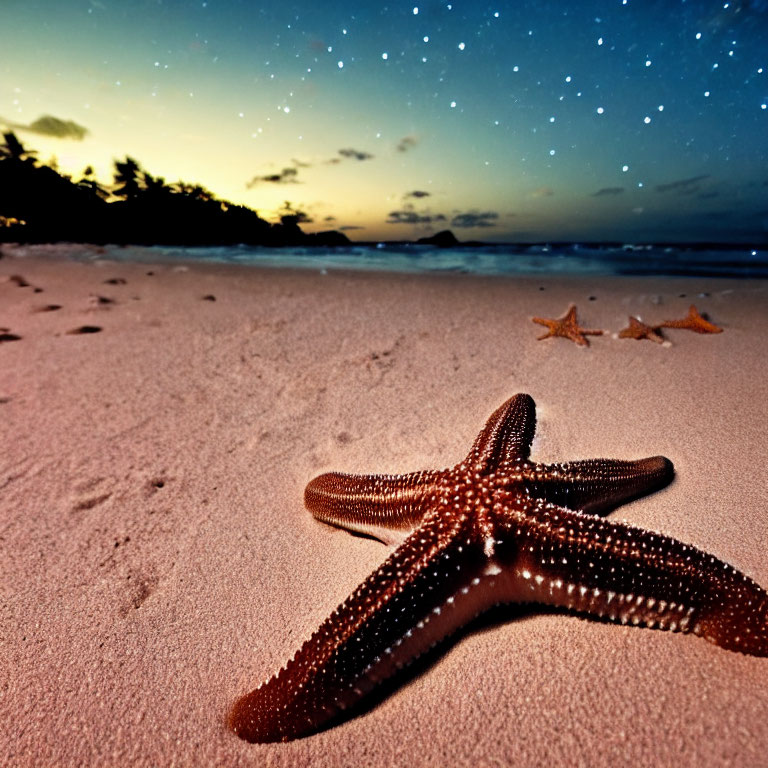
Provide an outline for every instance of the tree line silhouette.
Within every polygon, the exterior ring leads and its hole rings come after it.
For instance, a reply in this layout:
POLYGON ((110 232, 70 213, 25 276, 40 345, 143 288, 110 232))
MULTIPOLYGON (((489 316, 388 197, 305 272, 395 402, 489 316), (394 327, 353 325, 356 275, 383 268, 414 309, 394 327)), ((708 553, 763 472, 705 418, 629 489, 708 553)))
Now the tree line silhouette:
POLYGON ((4 144, 0 144, 0 242, 73 242, 158 245, 223 245, 244 244, 274 246, 317 245, 337 246, 349 243, 347 237, 340 232, 304 233, 299 226, 302 216, 288 205, 278 224, 270 224, 250 208, 219 199, 205 187, 180 181, 168 185, 164 178, 153 176, 131 157, 114 161, 114 182, 109 188, 98 181, 91 166, 87 167, 77 181, 60 173, 56 167, 39 163, 36 152, 25 147, 13 132, 3 133, 4 144))

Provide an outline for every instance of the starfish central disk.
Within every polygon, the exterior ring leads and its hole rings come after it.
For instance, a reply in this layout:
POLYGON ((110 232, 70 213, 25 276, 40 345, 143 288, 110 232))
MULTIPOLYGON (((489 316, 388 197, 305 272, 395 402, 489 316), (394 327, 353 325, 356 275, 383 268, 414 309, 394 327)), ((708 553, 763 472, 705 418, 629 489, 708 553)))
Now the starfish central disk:
POLYGON ((492 414, 464 461, 449 469, 400 475, 349 475, 331 472, 313 479, 305 490, 305 503, 317 519, 397 545, 385 562, 342 603, 275 676, 234 703, 228 724, 239 737, 252 742, 286 741, 314 733, 361 699, 368 691, 488 607, 498 603, 540 603, 618 622, 696 634, 724 648, 762 656, 768 655, 768 594, 748 577, 714 557, 669 537, 603 519, 605 514, 626 501, 664 487, 673 477, 672 462, 661 456, 632 460, 597 459, 545 465, 528 459, 535 428, 535 405, 530 395, 514 395, 492 414))

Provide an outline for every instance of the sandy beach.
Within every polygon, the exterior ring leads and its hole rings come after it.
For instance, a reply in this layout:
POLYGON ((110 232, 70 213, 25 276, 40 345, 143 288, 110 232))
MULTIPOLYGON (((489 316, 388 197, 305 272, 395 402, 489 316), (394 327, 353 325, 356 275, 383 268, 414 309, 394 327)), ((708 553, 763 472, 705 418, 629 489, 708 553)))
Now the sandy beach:
POLYGON ((611 514, 709 551, 768 588, 768 334, 768 282, 700 278, 491 278, 275 270, 197 264, 177 265, 73 261, 45 248, 4 249, 0 264, 0 645, 0 766, 308 766, 763 765, 768 748, 768 660, 726 651, 694 636, 594 621, 532 606, 500 610, 475 623, 350 720, 288 744, 248 745, 226 728, 226 715, 235 700, 277 671, 320 624, 389 553, 383 544, 320 524, 303 507, 303 487, 320 472, 401 472, 450 466, 462 458, 491 412, 513 393, 528 392, 536 400, 538 425, 532 456, 542 461, 666 455, 676 466, 672 484, 611 514), (631 314, 650 322, 683 317, 692 303, 725 331, 714 336, 668 329, 665 344, 616 338, 631 314), (574 303, 584 326, 607 331, 584 348, 559 338, 536 341, 543 331, 531 317, 559 317, 574 303))

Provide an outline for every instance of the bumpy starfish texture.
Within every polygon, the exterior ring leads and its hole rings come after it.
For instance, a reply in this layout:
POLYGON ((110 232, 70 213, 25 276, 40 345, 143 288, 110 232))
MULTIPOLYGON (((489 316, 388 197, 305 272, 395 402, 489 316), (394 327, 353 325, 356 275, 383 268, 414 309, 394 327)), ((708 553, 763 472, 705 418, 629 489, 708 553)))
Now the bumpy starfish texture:
POLYGON ((720 333, 724 330, 702 317, 694 305, 691 305, 687 316, 681 320, 670 320, 662 322, 658 327, 685 329, 700 333, 720 333))
POLYGON ((592 330, 581 328, 578 323, 576 311, 576 306, 572 305, 567 312, 562 318, 555 319, 551 319, 536 317, 532 318, 533 322, 546 326, 549 329, 547 333, 537 338, 539 341, 551 337, 557 336, 567 338, 581 346, 589 346, 589 342, 586 338, 586 335, 603 335, 603 330, 592 330))
POLYGON ((647 339, 659 343, 664 343, 664 338, 658 331, 659 326, 651 326, 644 323, 634 316, 629 316, 629 325, 618 333, 619 338, 630 338, 638 340, 647 339))
POLYGON ((528 460, 535 429, 535 404, 528 395, 515 395, 492 414, 465 460, 453 468, 397 476, 324 474, 311 481, 305 491, 305 503, 317 519, 400 545, 333 613, 274 677, 235 702, 228 722, 237 735, 251 742, 287 741, 316 731, 380 682, 491 605, 504 602, 541 603, 620 622, 693 633, 723 647, 761 656, 768 656, 768 594, 752 580, 716 558, 669 537, 603 519, 599 514, 667 484, 674 473, 669 459, 659 456, 632 461, 600 459, 545 465, 528 460))

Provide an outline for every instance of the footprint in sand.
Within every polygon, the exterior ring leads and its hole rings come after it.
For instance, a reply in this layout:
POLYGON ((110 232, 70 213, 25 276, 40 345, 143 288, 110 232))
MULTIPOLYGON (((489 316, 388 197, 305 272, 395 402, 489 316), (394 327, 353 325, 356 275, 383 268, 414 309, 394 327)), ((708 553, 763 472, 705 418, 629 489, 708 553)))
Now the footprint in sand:
POLYGON ((111 305, 116 303, 115 299, 109 297, 93 294, 91 294, 88 299, 89 307, 95 309, 104 309, 111 305))
MULTIPOLYGON (((129 591, 129 604, 134 609, 139 609, 144 602, 156 591, 159 583, 158 577, 152 574, 146 576, 142 575, 135 578, 129 591)), ((124 610, 122 615, 126 615, 129 611, 124 610)))
POLYGON ((33 308, 33 312, 39 313, 44 312, 56 311, 62 308, 62 305, 52 304, 41 306, 34 309, 33 308))
POLYGON ((18 287, 24 288, 28 287, 32 287, 35 293, 39 293, 43 292, 43 289, 38 287, 32 286, 22 275, 15 274, 8 277, 6 281, 14 284, 18 287))
MULTIPOLYGON (((149 569, 145 567, 139 570, 131 566, 124 578, 124 595, 117 607, 118 614, 126 619, 134 610, 138 610, 160 587, 160 576, 150 565, 149 569)), ((127 542, 131 539, 127 537, 127 542)))
POLYGON ((216 298, 213 294, 209 294, 202 297, 203 300, 207 301, 216 302, 216 298))
POLYGON ((144 486, 143 493, 144 498, 148 499, 152 497, 164 488, 169 479, 163 474, 158 474, 147 481, 144 486))
POLYGON ((10 329, 6 328, 0 328, 0 343, 12 341, 21 340, 22 337, 19 336, 10 332, 10 329))
POLYGON ((79 482, 74 485, 71 499, 70 510, 73 512, 80 512, 90 510, 104 503, 112 497, 114 490, 114 483, 112 478, 104 477, 92 477, 79 482))
POLYGON ((79 500, 74 503, 72 507, 72 512, 78 512, 90 510, 107 501, 111 497, 112 493, 110 491, 102 494, 79 500))
POLYGON ((126 618, 134 611, 139 609, 160 587, 161 578, 157 570, 151 565, 144 564, 139 567, 133 562, 136 558, 130 536, 126 535, 115 538, 106 557, 99 565, 110 570, 115 569, 123 575, 118 576, 121 585, 119 589, 120 594, 117 599, 117 612, 121 617, 126 618))
POLYGON ((68 335, 89 334, 97 333, 103 330, 101 327, 92 325, 84 325, 66 332, 68 335))
POLYGON ((105 284, 116 285, 124 285, 128 282, 123 278, 118 277, 116 278, 111 278, 104 281, 105 284))

